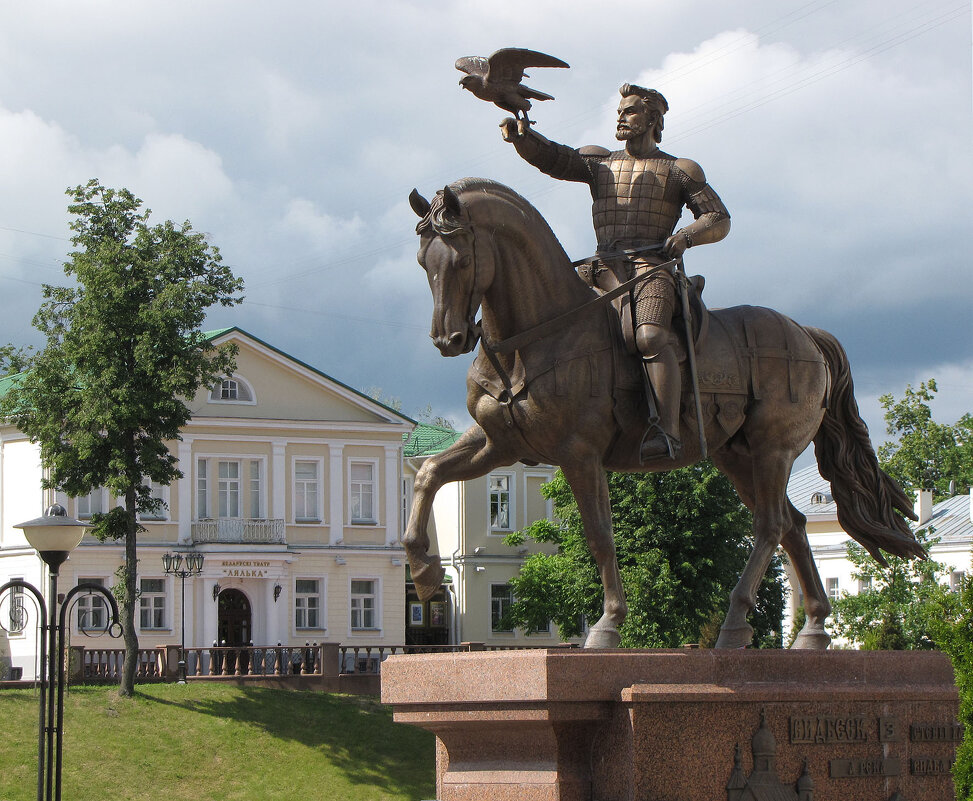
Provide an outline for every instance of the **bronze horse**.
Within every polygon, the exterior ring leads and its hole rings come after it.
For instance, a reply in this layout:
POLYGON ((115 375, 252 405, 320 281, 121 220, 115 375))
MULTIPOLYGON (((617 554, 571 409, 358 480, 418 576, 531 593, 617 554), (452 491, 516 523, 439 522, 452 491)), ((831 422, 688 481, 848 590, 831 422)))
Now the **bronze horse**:
MULTIPOLYGON (((604 586, 604 615, 590 628, 585 648, 616 648, 627 609, 615 555, 606 471, 665 471, 697 462, 701 452, 692 395, 684 393, 681 438, 686 445, 680 459, 639 464, 639 445, 645 426, 644 396, 637 362, 623 351, 617 313, 604 310, 578 315, 554 333, 545 331, 511 351, 502 342, 590 302, 597 295, 580 277, 542 215, 514 191, 491 180, 468 178, 446 187, 430 203, 414 191, 409 201, 420 218, 418 260, 425 270, 434 300, 431 338, 444 356, 456 356, 482 345, 468 376, 468 409, 476 422, 453 446, 427 460, 416 477, 413 509, 403 538, 416 588, 423 599, 439 589, 444 573, 439 556, 429 555, 428 521, 435 492, 446 482, 469 480, 518 461, 559 465, 576 497, 587 540, 604 586)), ((902 515, 912 516, 910 499, 879 467, 855 401, 848 361, 838 341, 822 330, 802 327, 773 310, 746 306, 703 312, 698 327, 698 361, 705 436, 710 458, 730 479, 753 516, 753 550, 732 595, 716 647, 733 648, 749 646, 753 632, 746 618, 754 606, 758 586, 778 545, 788 554, 803 591, 807 621, 792 647, 823 649, 831 642, 824 625, 832 609, 812 558, 803 517, 786 498, 786 486, 793 463, 813 439, 820 473, 831 482, 841 526, 883 564, 882 550, 898 556, 925 557, 902 515)))

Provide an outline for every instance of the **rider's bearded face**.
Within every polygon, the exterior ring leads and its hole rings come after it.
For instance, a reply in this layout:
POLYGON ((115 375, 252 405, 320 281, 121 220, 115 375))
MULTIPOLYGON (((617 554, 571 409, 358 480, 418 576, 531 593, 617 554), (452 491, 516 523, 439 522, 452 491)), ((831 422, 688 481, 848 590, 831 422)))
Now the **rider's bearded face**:
POLYGON ((648 130, 652 121, 652 115, 642 98, 635 95, 623 97, 619 105, 616 132, 616 138, 623 141, 640 137, 648 130))

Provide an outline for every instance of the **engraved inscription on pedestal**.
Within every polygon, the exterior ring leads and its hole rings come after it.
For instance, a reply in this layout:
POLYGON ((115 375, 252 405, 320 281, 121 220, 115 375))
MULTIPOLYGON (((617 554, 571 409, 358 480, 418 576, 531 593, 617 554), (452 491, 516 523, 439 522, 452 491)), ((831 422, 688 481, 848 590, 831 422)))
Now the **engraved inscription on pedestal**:
POLYGON ((901 763, 899 759, 891 758, 864 758, 862 759, 837 759, 829 761, 829 774, 831 778, 861 778, 895 776, 901 775, 901 763))
POLYGON ((868 741, 866 718, 861 716, 807 716, 805 717, 791 717, 790 722, 790 743, 795 744, 859 743, 868 741))
POLYGON ((952 757, 948 758, 930 757, 916 757, 909 760, 910 773, 915 776, 938 776, 950 774, 956 759, 952 757))
POLYGON ((950 723, 914 723, 910 725, 910 740, 914 742, 931 743, 944 742, 951 743, 963 741, 964 731, 963 725, 957 722, 950 723))
POLYGON ((884 743, 901 741, 901 732, 896 718, 889 716, 883 716, 879 718, 879 741, 884 743))

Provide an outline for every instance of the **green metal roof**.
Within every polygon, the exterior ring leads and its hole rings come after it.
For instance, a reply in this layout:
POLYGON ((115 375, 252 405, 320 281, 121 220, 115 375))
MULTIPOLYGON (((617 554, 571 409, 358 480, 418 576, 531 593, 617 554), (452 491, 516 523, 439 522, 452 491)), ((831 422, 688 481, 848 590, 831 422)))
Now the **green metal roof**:
POLYGON ((413 432, 403 435, 403 454, 406 458, 432 455, 441 452, 459 439, 461 433, 452 429, 419 422, 413 432))
POLYGON ((4 396, 23 379, 26 374, 24 371, 19 373, 11 374, 0 378, 0 397, 4 396))

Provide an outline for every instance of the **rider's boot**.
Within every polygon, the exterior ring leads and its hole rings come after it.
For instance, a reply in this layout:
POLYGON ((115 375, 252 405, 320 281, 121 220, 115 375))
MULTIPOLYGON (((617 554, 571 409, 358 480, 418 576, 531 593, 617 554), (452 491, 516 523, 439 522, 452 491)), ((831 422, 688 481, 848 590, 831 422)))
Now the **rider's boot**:
POLYGON ((643 462, 663 457, 675 460, 681 455, 683 445, 676 435, 679 431, 679 415, 681 395, 680 376, 677 358, 672 345, 666 345, 655 357, 643 359, 643 366, 649 387, 650 399, 650 409, 654 405, 651 401, 651 393, 658 399, 658 413, 650 413, 650 427, 640 448, 640 457, 643 462))

